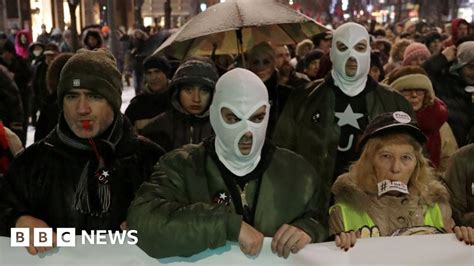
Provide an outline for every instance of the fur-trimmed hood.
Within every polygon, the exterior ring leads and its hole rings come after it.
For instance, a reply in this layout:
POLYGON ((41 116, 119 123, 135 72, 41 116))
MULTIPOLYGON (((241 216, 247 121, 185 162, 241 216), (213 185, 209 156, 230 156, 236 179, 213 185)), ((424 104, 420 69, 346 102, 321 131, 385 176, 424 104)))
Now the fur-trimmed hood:
MULTIPOLYGON (((359 210, 367 211, 373 200, 378 195, 366 192, 357 184, 355 179, 348 172, 338 177, 332 187, 332 191, 335 196, 336 202, 346 202, 351 204, 355 208, 359 210)), ((437 203, 449 203, 449 194, 446 188, 438 181, 432 180, 428 185, 428 190, 429 192, 426 198, 421 198, 421 204, 425 204, 431 206, 437 203)), ((411 194, 406 197, 411 200, 420 196, 411 194)))
POLYGON ((91 50, 102 47, 104 42, 103 39, 101 32, 97 29, 93 28, 89 28, 91 29, 87 29, 83 34, 82 41, 84 47, 91 50), (96 38, 97 40, 97 46, 95 47, 91 47, 87 44, 87 40, 88 36, 92 36, 96 38))

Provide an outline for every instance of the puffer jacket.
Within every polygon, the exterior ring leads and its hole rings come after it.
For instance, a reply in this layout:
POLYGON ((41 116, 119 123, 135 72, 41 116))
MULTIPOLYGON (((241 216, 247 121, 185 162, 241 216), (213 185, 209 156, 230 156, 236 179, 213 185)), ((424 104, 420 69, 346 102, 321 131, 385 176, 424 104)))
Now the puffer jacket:
MULTIPOLYGON (((398 197, 386 195, 380 197, 375 193, 368 193, 358 185, 353 177, 349 174, 345 174, 338 177, 332 188, 337 203, 342 202, 361 212, 366 212, 380 231, 380 236, 388 236, 399 229, 425 225, 424 218, 427 207, 431 207, 438 204, 443 219, 444 229, 448 231, 455 225, 451 215, 451 209, 449 205, 449 194, 445 187, 439 182, 434 180, 430 181, 427 185, 429 193, 425 199, 416 194, 409 194, 405 196, 398 197)), ((338 207, 331 209, 331 213, 329 221, 330 233, 337 234, 344 231, 343 217, 338 207)))
POLYGON ((453 217, 458 225, 470 226, 474 227, 474 164, 472 163, 474 158, 474 144, 470 144, 458 150, 451 158, 451 163, 447 170, 444 178, 451 195, 451 205, 453 212, 453 217))
POLYGON ((58 127, 44 139, 30 146, 14 159, 5 178, 0 180, 0 235, 9 236, 11 227, 15 226, 16 220, 22 215, 30 215, 44 221, 54 229, 58 227, 76 227, 76 233, 80 234, 82 230, 118 230, 121 223, 125 221, 127 209, 138 188, 151 172, 152 167, 163 153, 161 149, 150 141, 134 135, 130 123, 117 118, 112 126, 103 134, 110 137, 94 140, 99 154, 103 157, 105 164, 103 169, 109 171, 110 205, 107 212, 98 214, 81 212, 74 206, 76 193, 78 189, 81 174, 84 170, 88 170, 87 182, 90 203, 92 209, 97 190, 91 190, 98 186, 98 180, 94 173, 96 167, 92 166, 97 159, 92 149, 79 148, 76 143, 82 143, 87 145, 87 141, 78 139, 68 128, 63 118, 58 127), (64 140, 71 138, 77 140, 74 145, 64 140), (91 161, 91 168, 86 168, 91 161))
MULTIPOLYGON (((340 129, 335 118, 335 95, 334 91, 336 88, 330 75, 323 81, 319 80, 314 82, 304 90, 298 90, 293 93, 287 102, 285 108, 278 122, 273 139, 274 145, 289 149, 303 156, 314 168, 323 179, 323 185, 325 189, 327 205, 329 205, 330 195, 330 188, 333 182, 333 178, 336 159, 337 148, 340 137, 340 129)), ((367 85, 373 89, 366 93, 367 115, 370 122, 373 119, 378 115, 385 112, 402 111, 408 113, 411 117, 415 118, 414 112, 411 106, 405 98, 396 92, 376 82, 369 77, 367 85)))
POLYGON ((206 111, 200 115, 193 115, 188 113, 181 105, 179 99, 179 86, 171 86, 169 90, 172 108, 171 109, 152 118, 151 120, 139 133, 160 145, 165 151, 169 151, 187 144, 196 144, 214 134, 210 123, 208 106, 206 111))
MULTIPOLYGON (((171 152, 162 157, 150 180, 141 186, 129 210, 127 220, 130 228, 138 230, 139 246, 150 256, 159 258, 171 256, 190 256, 208 248, 212 249, 225 245, 226 241, 237 241, 243 216, 237 212, 233 201, 218 200, 225 198, 231 193, 227 186, 218 163, 212 156, 215 151, 211 140, 197 145, 187 145, 171 152)), ((327 236, 327 229, 316 218, 323 212, 327 212, 327 207, 320 205, 320 179, 310 165, 300 156, 290 151, 272 146, 268 143, 263 146, 264 151, 273 149, 273 152, 262 152, 261 163, 268 163, 260 178, 249 181, 245 194, 250 206, 254 205, 253 227, 268 237, 273 236, 280 226, 286 223, 301 228, 311 237, 313 242, 322 242, 327 236), (260 181, 260 189, 256 188, 260 181)))

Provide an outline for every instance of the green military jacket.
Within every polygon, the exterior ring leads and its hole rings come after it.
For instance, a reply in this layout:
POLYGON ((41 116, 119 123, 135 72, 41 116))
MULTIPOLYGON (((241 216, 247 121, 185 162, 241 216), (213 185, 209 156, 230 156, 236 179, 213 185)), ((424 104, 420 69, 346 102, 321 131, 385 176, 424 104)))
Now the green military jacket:
MULTIPOLYGON (((225 245, 227 241, 238 241, 242 219, 242 215, 237 214, 231 200, 228 205, 216 203, 216 196, 230 195, 216 162, 210 155, 205 144, 188 145, 167 154, 159 161, 150 180, 142 185, 130 207, 127 220, 130 228, 138 231, 138 246, 151 256, 158 258, 173 256, 190 256, 208 248, 212 249, 225 245)), ((262 176, 258 198, 254 198, 257 180, 249 181, 245 196, 252 206, 256 201, 254 220, 254 227, 268 237, 272 237, 277 230, 285 223, 299 227, 311 236, 313 243, 325 240, 328 234, 327 228, 318 222, 317 216, 328 211, 319 205, 321 194, 320 178, 316 174, 313 168, 300 156, 288 150, 275 147, 268 166, 262 176)))
MULTIPOLYGON (((329 208, 330 188, 333 182, 333 175, 335 164, 337 149, 340 137, 340 128, 337 124, 337 120, 335 116, 335 102, 336 100, 334 91, 335 87, 332 78, 329 77, 324 80, 315 81, 304 90, 295 91, 287 102, 277 124, 273 139, 273 143, 278 146, 289 149, 301 155, 314 167, 317 172, 323 179, 323 184, 326 195, 326 200, 327 208, 329 208)), ((366 87, 371 85, 372 89, 366 94, 367 114, 369 121, 381 113, 397 111, 403 111, 407 113, 415 120, 416 116, 410 104, 403 96, 387 87, 377 83, 369 77, 366 87)))

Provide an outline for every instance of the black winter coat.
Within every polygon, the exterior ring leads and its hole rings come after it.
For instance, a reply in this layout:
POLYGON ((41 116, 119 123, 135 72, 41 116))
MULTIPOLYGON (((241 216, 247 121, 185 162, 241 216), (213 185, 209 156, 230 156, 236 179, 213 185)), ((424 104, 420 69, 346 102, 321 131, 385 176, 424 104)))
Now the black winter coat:
POLYGON ((161 114, 153 119, 140 133, 161 146, 167 152, 187 144, 195 144, 199 143, 206 138, 214 134, 208 116, 201 117, 197 117, 193 115, 185 114, 174 109, 161 114))
POLYGON ((459 147, 461 147, 473 142, 472 131, 474 127, 474 106, 471 93, 469 93, 464 90, 467 85, 458 72, 449 72, 450 65, 445 56, 440 53, 429 58, 422 66, 427 72, 433 84, 436 95, 445 102, 448 108, 449 112, 448 122, 453 132, 459 147))
MULTIPOLYGON (((136 191, 143 181, 149 177, 152 167, 163 153, 162 149, 145 139, 134 135, 130 123, 126 120, 122 126, 113 127, 113 132, 107 132, 103 135, 113 136, 115 147, 111 146, 112 140, 95 139, 98 151, 105 160, 105 168, 110 172, 109 185, 111 194, 108 212, 97 215, 78 211, 74 206, 74 201, 82 171, 87 161, 92 162, 96 160, 94 152, 90 150, 81 150, 72 145, 66 143, 59 133, 58 128, 69 138, 76 138, 66 125, 62 118, 59 126, 44 139, 30 146, 14 160, 5 178, 0 181, 0 235, 9 235, 10 228, 15 226, 16 220, 22 215, 30 215, 43 220, 54 229, 58 227, 75 227, 78 234, 83 230, 118 230, 121 223, 125 221, 128 207, 136 191)), ((96 188, 99 182, 92 171, 88 176, 87 182, 91 206, 97 198, 96 188)), ((77 139, 78 143, 82 141, 77 139)))

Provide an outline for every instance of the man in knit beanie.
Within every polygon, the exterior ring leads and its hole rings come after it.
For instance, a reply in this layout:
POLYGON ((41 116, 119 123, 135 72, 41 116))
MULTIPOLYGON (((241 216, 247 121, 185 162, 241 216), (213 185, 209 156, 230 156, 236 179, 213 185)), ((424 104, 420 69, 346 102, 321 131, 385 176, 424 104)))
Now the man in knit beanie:
POLYGON ((176 71, 170 83, 169 98, 172 108, 156 116, 139 132, 146 137, 158 144, 167 151, 169 151, 187 144, 195 144, 200 142, 213 134, 209 119, 209 108, 214 92, 215 85, 218 78, 217 70, 212 61, 208 58, 196 57, 190 57, 183 62, 176 71))
POLYGON ((159 57, 153 56, 146 59, 143 64, 144 70, 144 78, 145 80, 144 89, 142 93, 135 96, 131 101, 124 114, 129 118, 135 129, 139 130, 143 129, 147 125, 148 125, 152 118, 170 109, 171 108, 171 104, 168 91, 169 87, 169 80, 171 71, 171 67, 169 61, 165 57, 161 56, 159 57))
MULTIPOLYGON (((137 136, 129 123, 120 112, 121 98, 121 76, 116 66, 114 58, 108 51, 102 50, 91 51, 80 50, 66 62, 61 71, 58 87, 58 101, 61 112, 57 126, 43 139, 30 146, 13 161, 6 176, 0 182, 0 235, 8 236, 11 228, 17 227, 33 229, 39 227, 51 227, 55 232, 57 227, 75 227, 77 233, 99 229, 114 231, 127 228, 126 219, 126 212, 135 192, 151 171, 152 167, 163 153, 161 148, 153 143, 137 136)), ((27 250, 32 255, 47 251, 53 247, 35 247, 31 240, 27 250)))
POLYGON ((402 65, 405 66, 421 66, 431 55, 430 51, 428 49, 425 44, 420 43, 416 42, 411 44, 406 48, 404 53, 402 65))

